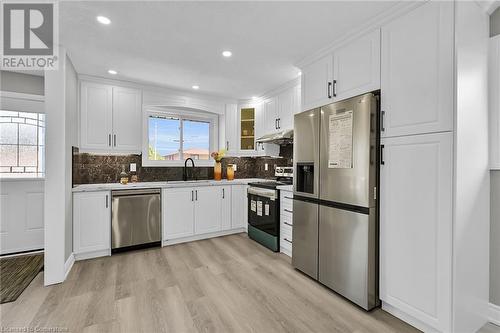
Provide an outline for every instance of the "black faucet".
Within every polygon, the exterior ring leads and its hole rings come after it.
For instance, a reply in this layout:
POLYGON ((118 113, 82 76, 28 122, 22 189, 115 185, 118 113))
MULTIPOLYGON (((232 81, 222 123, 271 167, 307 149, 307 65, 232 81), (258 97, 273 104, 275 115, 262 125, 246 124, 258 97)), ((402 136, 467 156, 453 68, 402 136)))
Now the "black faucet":
MULTIPOLYGON (((183 171, 183 181, 187 181, 188 180, 187 163, 190 160, 192 164, 192 168, 196 167, 195 166, 194 161, 192 158, 187 158, 185 161, 183 171)), ((192 178, 192 174, 191 172, 191 176, 192 178)))

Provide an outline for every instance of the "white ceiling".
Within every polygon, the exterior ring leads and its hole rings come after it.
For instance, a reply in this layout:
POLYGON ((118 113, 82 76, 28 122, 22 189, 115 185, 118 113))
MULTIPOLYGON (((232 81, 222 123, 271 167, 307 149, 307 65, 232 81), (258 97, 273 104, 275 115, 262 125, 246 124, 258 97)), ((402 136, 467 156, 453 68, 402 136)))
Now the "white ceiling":
POLYGON ((112 77, 106 71, 111 68, 120 72, 114 78, 158 85, 179 89, 190 90, 192 85, 200 85, 199 93, 242 99, 262 94, 296 77, 298 73, 295 63, 360 26, 372 17, 381 14, 396 3, 379 1, 293 2, 165 2, 69 1, 60 3, 60 39, 79 73, 105 77, 112 77), (108 16, 113 22, 107 26, 96 23, 96 15, 108 16), (225 49, 233 51, 233 58, 223 58, 220 53, 225 49))

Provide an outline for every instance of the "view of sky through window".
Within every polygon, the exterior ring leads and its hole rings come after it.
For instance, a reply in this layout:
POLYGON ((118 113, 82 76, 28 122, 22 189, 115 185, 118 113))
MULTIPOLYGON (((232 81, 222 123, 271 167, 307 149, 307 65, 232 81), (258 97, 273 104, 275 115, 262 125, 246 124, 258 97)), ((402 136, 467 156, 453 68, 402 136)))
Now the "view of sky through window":
POLYGON ((196 120, 185 119, 150 116, 148 120, 149 130, 148 136, 149 142, 149 147, 148 156, 150 160, 179 160, 188 158, 209 160, 210 130, 210 123, 196 120), (182 133, 181 130, 181 122, 182 124, 182 133), (181 139, 181 132, 183 137, 181 139))

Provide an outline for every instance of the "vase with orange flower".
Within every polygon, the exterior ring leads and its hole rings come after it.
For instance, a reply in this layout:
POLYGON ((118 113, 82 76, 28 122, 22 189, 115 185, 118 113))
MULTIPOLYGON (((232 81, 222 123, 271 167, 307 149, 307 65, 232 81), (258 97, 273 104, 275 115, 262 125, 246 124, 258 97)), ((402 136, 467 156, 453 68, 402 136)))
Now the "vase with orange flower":
POLYGON ((215 152, 213 152, 211 153, 211 157, 215 160, 214 171, 214 180, 216 180, 220 181, 222 178, 222 166, 221 161, 225 154, 225 150, 223 149, 220 150, 215 152))

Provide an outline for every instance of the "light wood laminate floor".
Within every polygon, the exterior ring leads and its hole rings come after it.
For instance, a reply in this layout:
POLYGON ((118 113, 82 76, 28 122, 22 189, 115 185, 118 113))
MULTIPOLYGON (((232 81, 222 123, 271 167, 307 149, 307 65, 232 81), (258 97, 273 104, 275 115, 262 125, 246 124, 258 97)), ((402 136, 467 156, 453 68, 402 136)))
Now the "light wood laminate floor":
POLYGON ((166 247, 131 252, 76 263, 66 281, 58 285, 43 288, 43 273, 39 274, 16 302, 0 305, 1 327, 30 327, 49 328, 58 327, 74 332, 310 332, 419 332, 413 328, 380 309, 367 313, 294 269, 285 255, 273 253, 250 240, 244 234, 240 234, 166 247))

